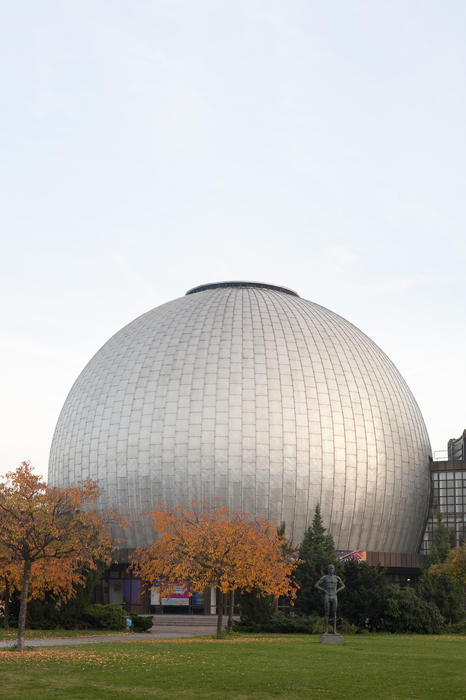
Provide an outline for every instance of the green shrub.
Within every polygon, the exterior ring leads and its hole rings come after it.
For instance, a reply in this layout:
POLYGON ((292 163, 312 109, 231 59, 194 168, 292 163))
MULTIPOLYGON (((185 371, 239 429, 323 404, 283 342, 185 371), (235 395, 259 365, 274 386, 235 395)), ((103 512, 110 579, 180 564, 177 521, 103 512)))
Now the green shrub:
POLYGON ((250 620, 246 619, 242 619, 238 621, 233 620, 233 631, 244 632, 260 632, 262 629, 262 623, 256 623, 250 620))
MULTIPOLYGON (((348 620, 343 618, 339 620, 337 620, 337 632, 343 635, 348 634, 354 634, 369 633, 369 628, 362 628, 348 620)), ((330 628, 331 623, 329 623, 330 628)))
POLYGON ((412 588, 403 588, 393 585, 388 587, 386 603, 381 626, 382 631, 398 633, 409 632, 429 634, 436 634, 443 631, 445 622, 436 605, 421 599, 412 588))
POLYGON ((59 628, 61 627, 61 617, 60 610, 55 600, 48 597, 44 600, 32 599, 28 605, 26 626, 31 629, 42 629, 47 630, 59 628))
POLYGON ((347 621, 358 628, 373 631, 380 629, 381 621, 383 617, 386 603, 388 585, 386 581, 384 571, 380 566, 374 567, 362 562, 353 559, 345 562, 342 577, 347 588, 338 596, 338 613, 347 621))
POLYGON ((153 625, 153 621, 152 616, 141 616, 131 612, 130 617, 132 621, 132 626, 135 632, 144 632, 150 629, 153 625))
POLYGON ((241 614, 241 621, 248 625, 262 625, 271 618, 275 611, 275 602, 272 596, 260 596, 258 590, 254 589, 249 592, 242 592, 239 597, 239 602, 241 614))
MULTIPOLYGON (((84 573, 84 584, 75 586, 73 597, 66 602, 62 601, 59 596, 55 596, 48 590, 41 599, 32 599, 28 604, 26 626, 31 629, 85 629, 93 626, 85 618, 85 610, 90 604, 91 596, 105 569, 104 565, 99 563, 95 569, 84 573)), ((13 592, 10 604, 10 623, 17 621, 19 609, 19 602, 18 593, 13 592)))
POLYGON ((445 633, 466 635, 466 619, 461 620, 461 621, 447 625, 444 630, 445 633))
POLYGON ((291 633, 319 634, 324 631, 323 623, 322 619, 316 616, 309 617, 305 616, 294 616, 286 615, 280 611, 271 615, 269 619, 261 623, 254 622, 247 620, 243 620, 239 622, 235 622, 233 628, 236 631, 249 632, 266 632, 286 634, 291 633))
POLYGON ((124 617, 124 612, 120 605, 114 604, 107 605, 96 604, 86 607, 83 616, 85 622, 89 624, 91 628, 98 629, 119 630, 125 628, 124 617))
POLYGON ((443 617, 450 623, 455 623, 461 621, 464 615, 463 602, 464 595, 463 586, 444 574, 432 574, 428 571, 424 571, 419 581, 417 588, 417 594, 426 601, 431 603, 435 603, 443 617))

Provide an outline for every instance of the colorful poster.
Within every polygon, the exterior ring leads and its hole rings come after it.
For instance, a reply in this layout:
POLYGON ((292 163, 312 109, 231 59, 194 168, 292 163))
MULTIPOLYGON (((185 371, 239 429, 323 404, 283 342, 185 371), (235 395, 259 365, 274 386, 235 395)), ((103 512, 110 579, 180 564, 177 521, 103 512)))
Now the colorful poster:
POLYGON ((153 586, 151 589, 151 605, 176 606, 188 606, 190 594, 188 585, 184 583, 182 584, 174 583, 171 592, 162 598, 160 604, 160 590, 159 586, 153 586))
POLYGON ((358 561, 366 561, 366 551, 360 550, 337 550, 335 553, 336 557, 341 561, 344 562, 351 559, 354 559, 358 561))

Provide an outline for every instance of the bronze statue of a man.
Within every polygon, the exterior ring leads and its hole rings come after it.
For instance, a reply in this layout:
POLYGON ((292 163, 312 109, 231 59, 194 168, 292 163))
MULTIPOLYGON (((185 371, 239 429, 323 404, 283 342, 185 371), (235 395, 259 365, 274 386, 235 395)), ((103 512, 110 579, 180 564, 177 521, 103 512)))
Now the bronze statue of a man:
POLYGON ((333 565, 329 565, 327 574, 321 577, 315 585, 315 587, 324 592, 325 634, 328 634, 329 613, 333 618, 333 634, 336 634, 337 593, 346 587, 340 577, 334 574, 335 567, 333 565))

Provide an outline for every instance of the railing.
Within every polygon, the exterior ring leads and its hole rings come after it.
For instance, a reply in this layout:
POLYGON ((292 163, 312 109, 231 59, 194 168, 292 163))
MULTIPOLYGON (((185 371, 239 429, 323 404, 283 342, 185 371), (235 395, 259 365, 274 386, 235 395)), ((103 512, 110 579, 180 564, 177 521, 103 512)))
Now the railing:
POLYGON ((446 449, 442 450, 435 450, 433 453, 433 461, 448 461, 448 451, 449 450, 446 449))

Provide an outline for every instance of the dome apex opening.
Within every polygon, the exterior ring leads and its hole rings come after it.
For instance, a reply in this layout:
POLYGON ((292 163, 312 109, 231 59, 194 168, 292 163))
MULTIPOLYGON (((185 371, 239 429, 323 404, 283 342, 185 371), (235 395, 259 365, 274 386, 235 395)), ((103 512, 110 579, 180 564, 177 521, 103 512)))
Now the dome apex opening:
POLYGON ((197 286, 190 289, 186 292, 186 295, 194 294, 203 291, 221 288, 260 288, 267 289, 284 293, 298 297, 300 296, 295 291, 285 287, 273 284, 259 282, 245 281, 221 281, 223 282, 209 283, 197 286))

